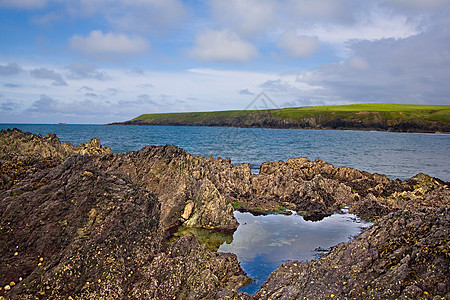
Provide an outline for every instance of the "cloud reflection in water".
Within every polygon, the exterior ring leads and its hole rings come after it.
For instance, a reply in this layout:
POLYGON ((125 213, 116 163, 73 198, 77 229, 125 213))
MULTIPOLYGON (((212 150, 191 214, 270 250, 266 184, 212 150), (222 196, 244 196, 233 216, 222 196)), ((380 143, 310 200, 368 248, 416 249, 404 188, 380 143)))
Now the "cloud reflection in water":
POLYGON ((236 254, 241 265, 248 275, 254 279, 254 283, 241 290, 251 294, 257 291, 269 275, 278 265, 287 260, 294 260, 305 261, 317 258, 318 253, 315 249, 327 249, 341 242, 346 241, 359 234, 364 227, 368 227, 372 224, 361 221, 357 216, 350 214, 335 214, 318 222, 306 221, 299 215, 294 214, 289 216, 283 215, 254 216, 249 213, 235 212, 235 216, 240 224, 233 236, 233 242, 229 244, 225 243, 219 247, 219 252, 230 252, 236 254))

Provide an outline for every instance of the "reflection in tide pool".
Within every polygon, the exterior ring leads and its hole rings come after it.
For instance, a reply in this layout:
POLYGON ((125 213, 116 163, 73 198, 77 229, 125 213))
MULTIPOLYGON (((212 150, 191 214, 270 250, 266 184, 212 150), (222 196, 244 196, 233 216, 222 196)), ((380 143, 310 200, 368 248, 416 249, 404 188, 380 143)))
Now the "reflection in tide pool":
POLYGON ((327 249, 341 242, 346 241, 359 234, 363 229, 368 227, 372 224, 360 220, 357 216, 350 214, 335 214, 318 222, 306 221, 300 215, 294 214, 290 216, 280 215, 254 216, 249 213, 235 212, 235 216, 240 225, 234 234, 232 243, 223 243, 219 248, 218 252, 230 252, 236 254, 241 266, 254 281, 251 285, 245 287, 240 290, 251 294, 257 291, 270 274, 274 270, 284 261, 293 260, 305 261, 315 259, 321 254, 320 250, 327 249))

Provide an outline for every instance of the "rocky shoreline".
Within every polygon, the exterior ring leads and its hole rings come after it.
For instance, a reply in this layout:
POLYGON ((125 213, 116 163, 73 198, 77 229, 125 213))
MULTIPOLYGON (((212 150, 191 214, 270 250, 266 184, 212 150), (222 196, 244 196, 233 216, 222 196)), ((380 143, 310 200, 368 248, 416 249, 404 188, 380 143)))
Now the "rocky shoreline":
POLYGON ((248 164, 235 166, 227 159, 198 157, 174 146, 148 146, 139 151, 115 154, 96 139, 75 147, 68 143, 62 144, 54 134, 40 136, 14 129, 0 131, 0 209, 2 216, 0 223, 0 296, 10 299, 96 299, 108 298, 153 299, 356 299, 415 299, 419 298, 446 299, 450 297, 449 255, 450 243, 448 239, 450 194, 447 183, 420 173, 408 181, 392 180, 383 175, 366 173, 347 167, 336 167, 323 161, 300 158, 264 163, 259 174, 252 174, 248 164), (349 206, 351 212, 376 223, 354 240, 339 244, 319 260, 310 262, 287 262, 274 271, 259 291, 252 296, 236 291, 249 280, 239 265, 235 255, 211 252, 194 237, 185 236, 168 246, 165 241, 172 231, 180 226, 228 231, 234 231, 239 225, 232 214, 235 208, 264 212, 282 212, 289 208, 303 214, 305 219, 319 220, 344 206, 349 206))
POLYGON ((321 123, 321 122, 314 119, 308 119, 301 122, 293 121, 289 121, 282 119, 275 118, 265 119, 258 116, 258 120, 238 118, 224 121, 222 120, 206 120, 198 122, 187 122, 171 120, 154 120, 150 121, 134 120, 120 122, 116 122, 106 125, 126 125, 149 126, 196 126, 219 127, 254 128, 294 129, 336 130, 380 131, 393 132, 424 133, 450 134, 450 126, 444 124, 413 121, 395 124, 390 124, 384 120, 380 121, 375 121, 371 120, 363 123, 358 120, 349 120, 339 119, 321 123))
POLYGON ((178 113, 145 114, 124 122, 116 122, 108 125, 177 126, 202 126, 252 128, 304 129, 310 129, 378 131, 425 133, 450 133, 450 122, 443 115, 448 114, 445 110, 446 106, 429 108, 418 106, 414 108, 400 105, 392 106, 390 111, 381 104, 362 104, 358 105, 330 106, 317 107, 310 110, 302 110, 302 108, 295 108, 264 110, 230 111, 178 113), (355 110, 355 106, 360 108, 355 110))

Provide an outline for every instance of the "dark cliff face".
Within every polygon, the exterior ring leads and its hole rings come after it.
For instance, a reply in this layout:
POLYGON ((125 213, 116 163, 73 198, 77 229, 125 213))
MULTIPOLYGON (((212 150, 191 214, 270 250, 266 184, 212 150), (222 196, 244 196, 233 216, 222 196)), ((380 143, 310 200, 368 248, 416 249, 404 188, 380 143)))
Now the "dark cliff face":
POLYGON ((324 297, 371 298, 448 296, 448 226, 450 195, 447 184, 421 173, 408 181, 393 181, 382 175, 368 173, 345 167, 335 167, 323 161, 300 158, 262 164, 260 174, 251 174, 249 164, 233 166, 229 160, 206 158, 192 155, 174 146, 152 146, 125 154, 114 154, 96 139, 77 147, 60 143, 55 135, 39 136, 15 130, 0 133, 1 186, 0 191, 0 295, 16 299, 78 298, 195 299, 209 298, 248 299, 249 295, 236 293, 236 289, 247 280, 234 255, 210 252, 193 237, 184 237, 167 247, 164 237, 179 225, 233 231, 238 225, 233 215, 233 206, 254 211, 283 211, 287 208, 303 213, 307 219, 317 220, 348 204, 352 211, 378 223, 355 240, 335 246, 330 253, 315 262, 288 262, 275 271, 254 298, 297 298, 320 299, 324 297))
POLYGON ((211 126, 230 127, 253 128, 274 128, 297 129, 326 129, 349 130, 370 130, 400 132, 418 132, 433 133, 437 132, 450 133, 450 127, 448 123, 436 121, 414 120, 404 120, 400 118, 385 118, 378 112, 365 112, 361 115, 342 116, 331 113, 300 116, 294 118, 282 117, 268 111, 258 111, 236 116, 232 115, 211 115, 196 119, 184 119, 172 118, 168 116, 144 120, 139 119, 135 120, 113 123, 116 125, 146 125, 169 126, 211 126))

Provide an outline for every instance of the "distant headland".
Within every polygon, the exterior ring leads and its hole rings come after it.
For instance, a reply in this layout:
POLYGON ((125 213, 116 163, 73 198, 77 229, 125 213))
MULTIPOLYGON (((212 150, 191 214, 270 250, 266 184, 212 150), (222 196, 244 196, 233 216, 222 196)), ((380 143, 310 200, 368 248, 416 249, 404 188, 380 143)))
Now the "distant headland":
POLYGON ((450 105, 422 105, 367 103, 361 104, 321 106, 260 110, 240 110, 203 112, 169 113, 143 114, 129 121, 112 123, 111 125, 143 125, 166 126, 218 126, 227 127, 260 128, 332 129, 345 130, 370 130, 402 132, 445 133, 450 133, 450 105))

